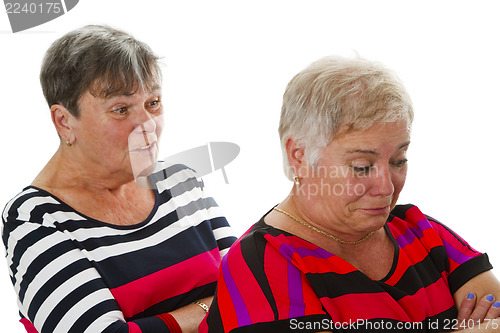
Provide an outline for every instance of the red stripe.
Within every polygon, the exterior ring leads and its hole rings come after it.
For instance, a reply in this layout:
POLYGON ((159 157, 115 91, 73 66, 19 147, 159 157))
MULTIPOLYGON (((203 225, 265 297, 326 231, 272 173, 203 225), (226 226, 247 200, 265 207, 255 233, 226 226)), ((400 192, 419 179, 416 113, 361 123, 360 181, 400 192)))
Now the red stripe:
POLYGON ((274 314, 269 304, 260 287, 246 263, 246 262, 242 255, 241 248, 241 244, 236 250, 232 251, 231 255, 227 256, 228 267, 232 276, 238 276, 234 280, 236 287, 240 293, 246 308, 249 312, 250 319, 252 323, 258 321, 269 321, 274 320, 274 314))
POLYGON ((402 321, 410 321, 410 319, 406 313, 391 296, 386 293, 362 293, 358 294, 349 294, 333 298, 320 298, 323 305, 334 321, 343 322, 355 321, 359 319, 368 319, 379 318, 394 319, 402 321))
POLYGON ((398 255, 396 268, 392 275, 384 282, 386 284, 392 286, 396 285, 400 280, 407 270, 412 264, 409 260, 405 252, 401 250, 400 250, 398 255))
POLYGON ((135 323, 134 322, 130 322, 128 323, 129 329, 129 333, 142 333, 142 331, 139 326, 135 323))
POLYGON ((317 274, 334 272, 338 274, 345 274, 359 270, 343 259, 334 255, 330 257, 325 259, 321 259, 312 256, 304 257, 300 259, 300 264, 299 269, 305 274, 310 273, 317 274))
POLYGON ((405 220, 413 221, 417 222, 423 219, 427 219, 417 206, 413 206, 406 211, 405 216, 405 220))
POLYGON ((312 288, 310 284, 305 275, 302 275, 303 296, 305 304, 305 315, 325 314, 323 307, 316 293, 312 288))
POLYGON ((236 312, 230 295, 222 275, 222 270, 218 281, 217 292, 217 302, 219 310, 222 315, 222 321, 224 329, 224 332, 228 332, 232 329, 238 326, 238 322, 236 312))
POLYGON ((441 238, 460 252, 469 257, 473 257, 478 256, 479 252, 471 247, 465 240, 458 235, 453 232, 451 232, 439 224, 431 222, 432 225, 441 238))
POLYGON ((153 305, 170 298, 190 291, 194 288, 208 284, 217 280, 218 270, 220 259, 220 255, 217 247, 211 251, 203 253, 164 269, 119 287, 112 289, 111 291, 121 308, 125 318, 129 318, 145 310, 153 305), (204 274, 199 274, 201 270, 204 274))
POLYGON ((265 274, 268 280, 275 300, 278 311, 279 319, 287 319, 289 316, 290 303, 288 285, 289 285, 288 278, 288 266, 289 262, 273 247, 269 244, 266 248, 264 255, 264 266, 265 274))
POLYGON ((416 294, 404 297, 397 302, 389 295, 385 293, 379 293, 349 294, 333 298, 322 298, 321 301, 334 321, 343 322, 355 321, 361 319, 390 319, 408 322, 420 322, 428 318, 443 312, 454 306, 454 302, 445 281, 441 279, 433 284, 425 288, 420 289, 416 294))
POLYGON ((456 268, 460 266, 460 264, 459 264, 453 260, 454 259, 449 258, 450 268, 450 273, 454 271, 456 268))
POLYGON ((399 300, 398 302, 401 306, 411 317, 413 322, 422 321, 426 318, 436 315, 445 311, 454 306, 454 301, 452 296, 449 291, 447 284, 443 279, 439 279, 439 280, 425 288, 423 288, 413 295, 407 296, 399 300))

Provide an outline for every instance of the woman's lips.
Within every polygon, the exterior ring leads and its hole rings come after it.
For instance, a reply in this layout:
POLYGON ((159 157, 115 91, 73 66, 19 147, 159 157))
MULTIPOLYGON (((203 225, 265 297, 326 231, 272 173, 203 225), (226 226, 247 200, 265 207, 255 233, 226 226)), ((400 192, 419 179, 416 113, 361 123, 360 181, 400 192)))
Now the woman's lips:
POLYGON ((362 208, 363 211, 369 214, 374 215, 386 214, 390 212, 390 205, 386 205, 388 206, 377 207, 369 208, 362 208))

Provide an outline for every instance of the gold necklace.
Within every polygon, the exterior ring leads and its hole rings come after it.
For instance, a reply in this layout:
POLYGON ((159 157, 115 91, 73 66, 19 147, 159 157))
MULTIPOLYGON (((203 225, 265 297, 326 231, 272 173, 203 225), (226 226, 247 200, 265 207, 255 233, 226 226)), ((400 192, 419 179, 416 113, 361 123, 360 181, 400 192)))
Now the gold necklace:
POLYGON ((276 207, 273 208, 273 209, 289 217, 303 225, 321 234, 331 238, 340 243, 344 244, 353 245, 358 244, 364 241, 373 235, 374 233, 373 231, 369 233, 362 238, 356 241, 346 241, 339 238, 318 228, 317 228, 310 224, 297 218, 289 213, 276 207))

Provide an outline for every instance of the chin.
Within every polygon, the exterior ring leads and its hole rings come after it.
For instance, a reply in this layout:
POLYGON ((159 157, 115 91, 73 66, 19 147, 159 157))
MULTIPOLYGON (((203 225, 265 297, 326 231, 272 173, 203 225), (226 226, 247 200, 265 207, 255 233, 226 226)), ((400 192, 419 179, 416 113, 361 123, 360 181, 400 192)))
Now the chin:
POLYGON ((369 232, 378 230, 382 228, 383 228, 387 221, 388 215, 389 214, 385 215, 371 216, 369 217, 365 216, 361 217, 358 219, 360 228, 360 232, 369 232))
POLYGON ((153 163, 151 159, 146 161, 140 161, 143 163, 139 163, 139 161, 136 161, 132 164, 132 170, 135 178, 143 177, 147 177, 148 176, 154 171, 156 166, 156 162, 153 163))

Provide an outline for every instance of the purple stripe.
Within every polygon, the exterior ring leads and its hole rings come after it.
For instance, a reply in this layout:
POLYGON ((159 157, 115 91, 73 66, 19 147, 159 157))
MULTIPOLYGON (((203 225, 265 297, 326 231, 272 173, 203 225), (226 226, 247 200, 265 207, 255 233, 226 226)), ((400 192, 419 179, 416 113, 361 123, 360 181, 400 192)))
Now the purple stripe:
POLYGON ((288 280, 289 298, 291 301, 290 303, 289 318, 293 318, 305 315, 305 305, 303 301, 303 294, 302 285, 301 272, 290 262, 288 262, 288 268, 287 266, 288 276, 288 280))
POLYGON ((400 248, 404 248, 406 245, 410 244, 417 238, 419 239, 423 237, 423 231, 432 227, 427 219, 422 219, 417 223, 416 227, 412 227, 407 229, 404 235, 400 235, 396 240, 400 247, 400 248))
POLYGON ((247 309, 245 305, 241 295, 230 273, 227 261, 228 255, 223 257, 221 265, 224 281, 226 285, 235 309, 236 314, 239 327, 240 326, 251 325, 251 320, 247 309))
POLYGON ((448 257, 454 261, 459 264, 461 264, 467 261, 473 257, 471 257, 466 255, 458 250, 445 240, 443 240, 444 246, 448 255, 448 257))

